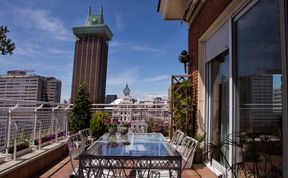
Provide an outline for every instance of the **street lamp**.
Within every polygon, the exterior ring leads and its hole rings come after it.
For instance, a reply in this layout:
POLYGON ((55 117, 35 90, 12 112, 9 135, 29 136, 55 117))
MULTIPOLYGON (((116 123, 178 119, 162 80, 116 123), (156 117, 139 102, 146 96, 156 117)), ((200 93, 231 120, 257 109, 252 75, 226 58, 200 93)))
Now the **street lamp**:
POLYGON ((183 63, 184 64, 184 68, 185 74, 187 73, 187 69, 185 68, 187 68, 187 64, 189 61, 189 56, 187 51, 186 50, 182 50, 181 54, 179 55, 179 59, 180 63, 183 63))

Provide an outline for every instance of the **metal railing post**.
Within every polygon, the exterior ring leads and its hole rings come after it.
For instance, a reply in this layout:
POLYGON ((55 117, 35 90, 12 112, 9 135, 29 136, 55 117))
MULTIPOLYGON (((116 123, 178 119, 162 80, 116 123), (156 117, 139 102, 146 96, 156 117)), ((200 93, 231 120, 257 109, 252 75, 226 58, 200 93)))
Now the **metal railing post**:
POLYGON ((38 139, 38 148, 40 151, 42 142, 41 135, 41 128, 42 124, 41 121, 37 121, 39 122, 39 127, 38 136, 39 134, 38 139))
POLYGON ((68 113, 67 112, 70 107, 70 105, 68 105, 65 109, 65 134, 67 137, 68 131, 68 115, 67 117, 68 113))
POLYGON ((36 131, 37 119, 37 111, 43 107, 43 105, 42 103, 39 107, 35 108, 34 112, 34 116, 33 129, 33 144, 31 145, 35 146, 36 135, 36 131))
POLYGON ((13 107, 9 108, 7 122, 7 130, 6 145, 6 158, 8 158, 8 150, 10 145, 11 129, 12 115, 12 111, 18 107, 19 105, 19 103, 18 103, 13 107))
MULTIPOLYGON (((52 125, 51 123, 52 132, 53 134, 53 126, 56 114, 55 115, 55 110, 58 109, 59 109, 60 105, 55 106, 57 107, 52 108, 53 115, 52 118, 52 123, 51 121, 52 125)), ((55 141, 57 142, 58 135, 57 131, 57 127, 58 119, 56 119, 56 121, 55 125, 56 129, 54 130, 55 132, 55 141)))
POLYGON ((13 160, 16 160, 17 147, 17 143, 18 131, 18 127, 15 121, 14 126, 15 124, 15 130, 16 132, 15 133, 14 142, 14 146, 13 149, 14 147, 13 152, 13 160))

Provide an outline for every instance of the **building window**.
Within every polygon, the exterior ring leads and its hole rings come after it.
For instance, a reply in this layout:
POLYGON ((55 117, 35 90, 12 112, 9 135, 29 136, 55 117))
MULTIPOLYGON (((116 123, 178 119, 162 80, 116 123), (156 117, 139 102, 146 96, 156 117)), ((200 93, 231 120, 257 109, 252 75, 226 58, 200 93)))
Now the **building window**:
MULTIPOLYGON (((236 96, 236 128, 239 133, 250 137, 257 138, 253 144, 248 144, 246 148, 239 153, 238 162, 250 162, 252 158, 260 161, 264 166, 266 162, 270 167, 265 168, 265 171, 272 171, 272 165, 281 170, 282 154, 282 101, 281 60, 279 8, 279 0, 263 0, 258 2, 238 19, 234 21, 235 41, 235 57, 236 55, 235 68, 236 96), (263 142, 263 139, 266 139, 268 143, 263 142)), ((259 167, 259 171, 263 171, 263 167, 259 167)))

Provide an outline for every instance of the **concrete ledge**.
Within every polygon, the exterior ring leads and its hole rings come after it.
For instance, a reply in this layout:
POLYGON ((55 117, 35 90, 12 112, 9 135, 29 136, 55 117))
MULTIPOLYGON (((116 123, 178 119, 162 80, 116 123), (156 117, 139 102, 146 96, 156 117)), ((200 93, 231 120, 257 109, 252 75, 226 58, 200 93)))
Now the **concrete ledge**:
POLYGON ((67 156, 68 151, 65 140, 61 142, 55 143, 42 148, 42 150, 36 150, 31 153, 30 153, 18 158, 16 161, 9 161, 3 164, 1 164, 0 173, 0 177, 11 178, 27 178, 36 177, 40 173, 48 169, 52 166, 57 162, 67 156))

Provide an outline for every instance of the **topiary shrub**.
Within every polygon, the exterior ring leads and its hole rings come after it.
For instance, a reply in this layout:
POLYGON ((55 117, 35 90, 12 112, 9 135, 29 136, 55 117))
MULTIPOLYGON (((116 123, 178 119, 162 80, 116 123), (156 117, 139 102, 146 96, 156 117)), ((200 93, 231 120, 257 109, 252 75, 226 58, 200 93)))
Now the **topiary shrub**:
POLYGON ((107 126, 105 125, 105 121, 109 119, 110 118, 108 114, 109 113, 99 111, 95 113, 90 121, 90 131, 92 135, 93 136, 97 139, 104 134, 107 130, 107 126))

